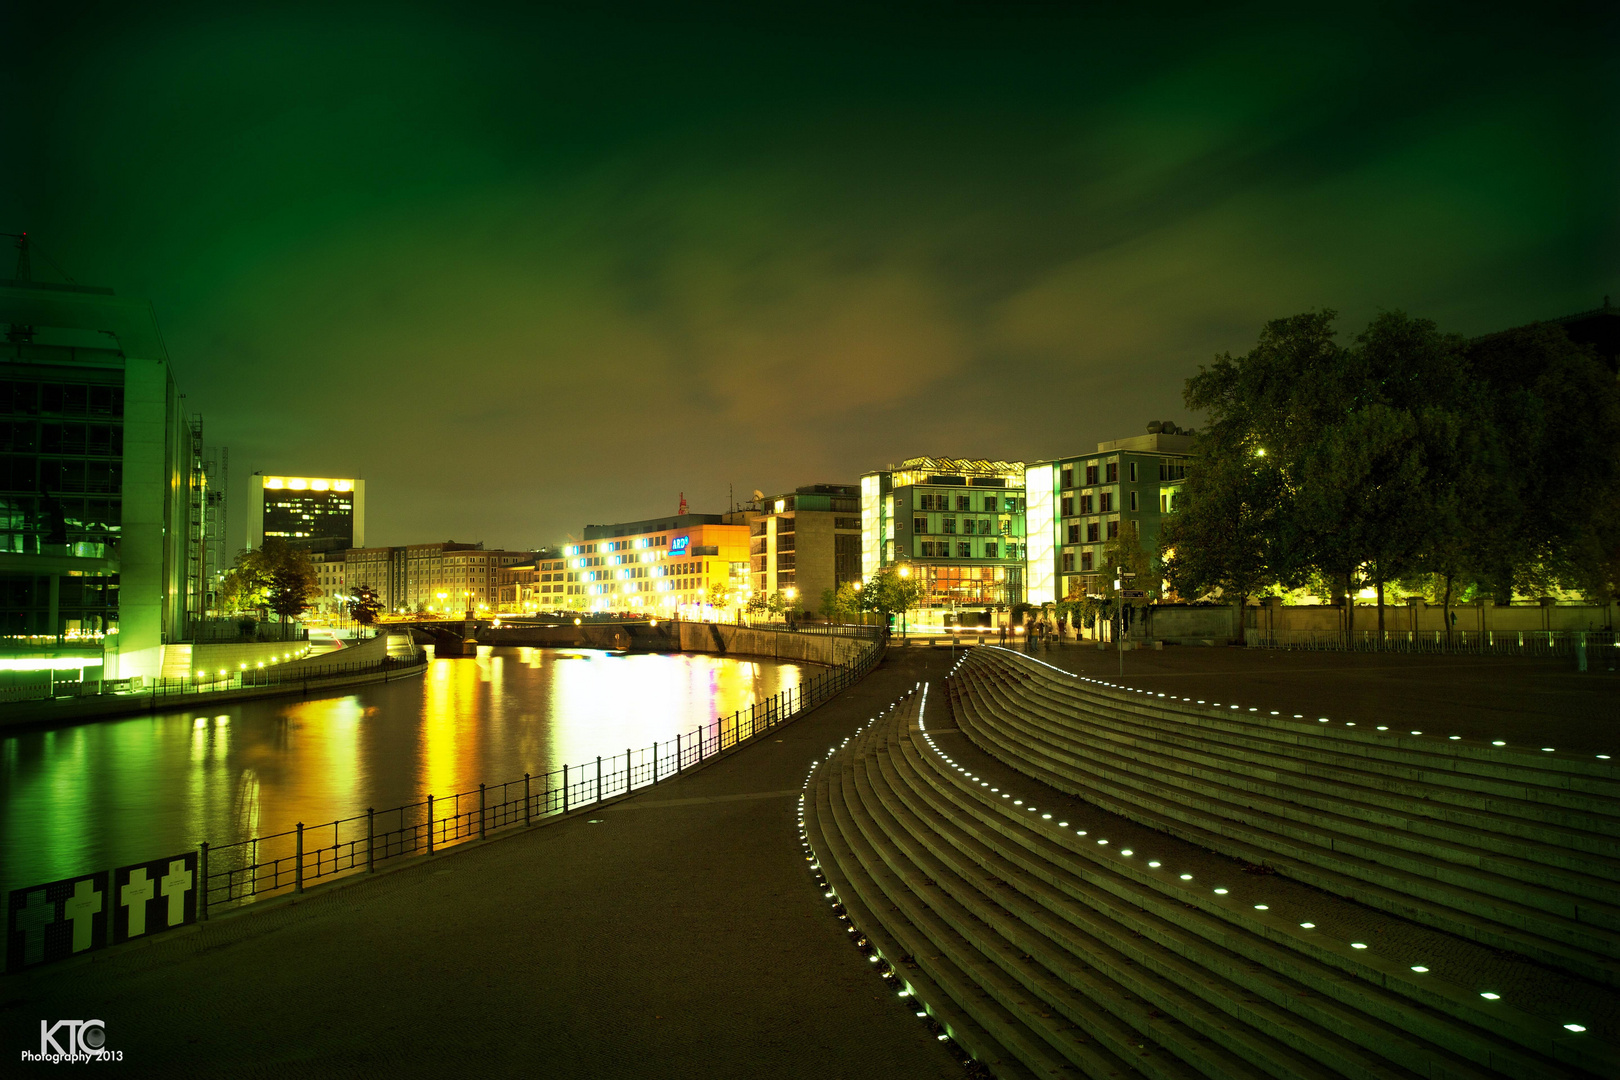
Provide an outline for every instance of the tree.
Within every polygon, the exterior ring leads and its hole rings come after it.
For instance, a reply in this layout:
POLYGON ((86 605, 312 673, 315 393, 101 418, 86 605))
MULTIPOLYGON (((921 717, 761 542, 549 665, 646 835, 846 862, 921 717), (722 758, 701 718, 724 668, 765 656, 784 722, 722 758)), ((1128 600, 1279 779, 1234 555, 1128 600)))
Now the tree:
POLYGON ((706 596, 707 603, 712 607, 719 608, 727 606, 731 601, 730 591, 724 583, 714 582, 708 588, 706 596))
POLYGON ((375 590, 368 586, 357 586, 351 587, 349 597, 346 602, 350 616, 361 625, 373 625, 382 606, 375 590))
POLYGON ((846 582, 834 588, 823 589, 819 611, 822 616, 830 621, 847 622, 861 610, 860 591, 852 583, 846 582))
POLYGON ((270 609, 284 617, 295 616, 307 609, 309 597, 318 592, 318 579, 308 552, 295 548, 279 537, 268 537, 260 548, 239 551, 232 568, 225 576, 221 589, 222 602, 230 610, 270 609))
POLYGON ((872 611, 883 617, 885 625, 897 614, 903 614, 916 606, 923 594, 923 586, 915 576, 901 574, 893 564, 882 568, 864 583, 860 595, 863 610, 872 611))

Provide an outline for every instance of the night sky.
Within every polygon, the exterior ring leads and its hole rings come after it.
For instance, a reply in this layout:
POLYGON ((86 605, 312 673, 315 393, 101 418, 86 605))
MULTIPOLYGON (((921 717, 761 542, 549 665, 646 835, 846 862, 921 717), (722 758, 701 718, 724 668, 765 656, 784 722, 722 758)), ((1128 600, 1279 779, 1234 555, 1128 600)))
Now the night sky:
MULTIPOLYGON (((582 5, 515 12, 321 5, 234 10, 8 4, 0 231, 26 231, 72 279, 154 301, 187 402, 231 453, 239 534, 247 471, 366 477, 371 544, 473 539, 516 548, 561 541, 585 524, 672 514, 682 490, 695 511, 723 511, 728 494, 845 480, 913 454, 1032 458, 1079 452, 1160 419, 1197 424, 1181 404, 1182 381, 1218 351, 1247 351, 1265 319, 1327 305, 1354 331, 1380 309, 1403 308, 1469 334, 1587 309, 1620 292, 1620 49, 1611 6, 1412 13, 1403 5, 1309 24, 1285 8, 1111 19, 1010 5, 923 5, 879 17, 867 7, 767 16, 768 3, 691 12, 582 5)), ((35 277, 62 280, 36 255, 35 277)))

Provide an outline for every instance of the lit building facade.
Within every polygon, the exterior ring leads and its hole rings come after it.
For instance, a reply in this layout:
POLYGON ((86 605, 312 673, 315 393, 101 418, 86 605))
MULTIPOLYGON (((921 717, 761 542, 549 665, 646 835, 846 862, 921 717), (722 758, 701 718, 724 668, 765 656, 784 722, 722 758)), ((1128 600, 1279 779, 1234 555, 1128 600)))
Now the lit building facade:
POLYGON ((155 676, 162 670, 165 645, 187 639, 191 618, 201 615, 205 601, 206 492, 192 488, 204 484, 200 418, 186 418, 151 304, 117 297, 107 288, 32 282, 23 259, 16 280, 0 283, 0 319, 8 331, 0 352, 0 629, 4 668, 77 668, 91 677, 155 676))
POLYGON ((1026 470, 1029 512, 1029 601, 1036 604, 1111 590, 1112 568, 1104 566, 1104 552, 1121 538, 1138 541, 1148 553, 1156 555, 1162 521, 1176 509, 1185 477, 1196 455, 1196 439, 1156 421, 1145 435, 1099 443, 1096 453, 1033 463, 1026 470))
POLYGON ((397 613, 421 612, 434 614, 493 613, 500 609, 501 590, 505 569, 535 558, 531 551, 486 550, 482 544, 447 542, 348 550, 344 555, 344 575, 348 588, 369 587, 376 593, 381 609, 397 613))
POLYGON ((504 568, 502 575, 499 608, 501 612, 520 613, 551 612, 565 609, 566 563, 556 549, 545 547, 528 559, 504 568))
POLYGON ((992 612, 1024 599, 1025 521, 1025 464, 1020 462, 920 457, 906 460, 897 468, 863 475, 861 485, 861 558, 863 578, 869 578, 885 565, 902 564, 922 583, 924 593, 911 620, 925 627, 931 623, 988 624, 992 612))
POLYGON ((860 489, 858 485, 819 484, 800 487, 793 492, 761 500, 761 514, 750 523, 751 583, 755 594, 796 596, 800 607, 815 612, 825 591, 861 579, 861 542, 860 489))
POLYGON ((297 547, 312 551, 342 550, 365 547, 365 481, 358 479, 255 475, 250 485, 248 547, 257 549, 267 537, 278 537, 297 547))
POLYGON ((318 594, 311 605, 318 611, 329 614, 340 613, 347 608, 348 591, 347 574, 347 550, 335 550, 326 552, 315 552, 311 554, 312 567, 315 573, 318 594))
POLYGON ((643 613, 653 616, 712 617, 718 608, 745 603, 752 590, 749 581, 749 526, 743 514, 723 515, 686 514, 615 525, 586 525, 583 542, 563 548, 563 596, 567 610, 643 613), (717 606, 709 601, 721 597, 725 602, 717 606))

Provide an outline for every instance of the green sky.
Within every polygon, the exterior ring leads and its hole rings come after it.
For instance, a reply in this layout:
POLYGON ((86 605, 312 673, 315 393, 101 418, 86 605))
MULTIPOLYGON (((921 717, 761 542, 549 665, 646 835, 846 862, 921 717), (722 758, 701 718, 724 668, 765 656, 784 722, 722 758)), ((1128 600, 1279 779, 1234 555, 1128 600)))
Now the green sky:
POLYGON ((1180 403, 1182 380, 1216 352, 1249 348, 1263 319, 1330 305, 1352 330, 1380 309, 1405 308, 1466 334, 1587 309, 1620 292, 1617 17, 1595 5, 1503 13, 1396 6, 1310 22, 1282 7, 1115 18, 1007 3, 759 14, 760 4, 686 11, 581 5, 554 8, 266 7, 10 6, 0 231, 28 231, 68 275, 155 302, 183 388, 236 469, 367 477, 371 543, 459 539, 522 547, 557 541, 584 524, 671 513, 682 490, 695 510, 723 510, 727 493, 843 480, 914 454, 1031 458, 1075 452, 1164 418, 1196 423, 1180 403))

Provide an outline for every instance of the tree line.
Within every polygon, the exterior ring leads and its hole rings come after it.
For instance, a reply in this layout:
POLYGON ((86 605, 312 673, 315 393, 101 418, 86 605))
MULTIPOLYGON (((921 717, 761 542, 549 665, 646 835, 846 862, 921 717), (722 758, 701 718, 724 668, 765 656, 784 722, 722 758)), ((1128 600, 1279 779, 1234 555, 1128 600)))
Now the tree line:
MULTIPOLYGON (((1459 599, 1574 591, 1606 604, 1620 583, 1620 383, 1592 347, 1574 343, 1557 324, 1537 324, 1470 340, 1440 331, 1433 322, 1395 311, 1378 316, 1347 345, 1336 340, 1336 312, 1324 310, 1271 321, 1245 355, 1222 354, 1186 382, 1185 404, 1209 418, 1174 514, 1165 520, 1158 554, 1171 588, 1186 600, 1216 595, 1241 602, 1272 589, 1309 587, 1319 595, 1339 597, 1375 588, 1382 624, 1384 589, 1392 583, 1423 584, 1447 610, 1459 599)), ((1354 604, 1347 605, 1347 630, 1354 630, 1354 604)))

